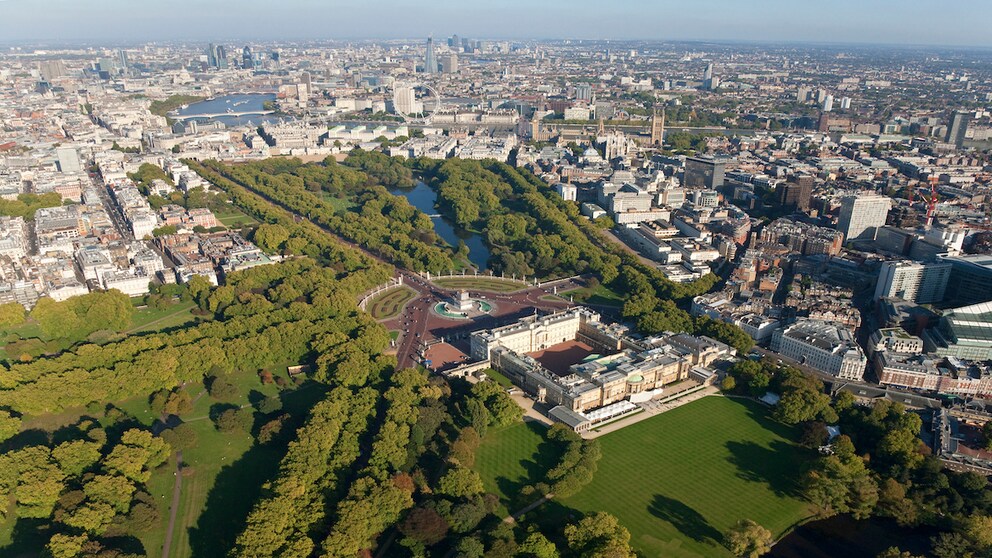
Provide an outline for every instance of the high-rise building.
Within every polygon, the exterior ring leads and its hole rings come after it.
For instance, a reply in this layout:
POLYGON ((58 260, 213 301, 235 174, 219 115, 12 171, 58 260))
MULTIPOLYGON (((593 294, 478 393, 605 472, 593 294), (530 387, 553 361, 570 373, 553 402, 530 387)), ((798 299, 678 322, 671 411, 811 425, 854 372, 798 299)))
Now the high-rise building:
POLYGON ((431 74, 436 74, 438 70, 438 66, 434 51, 433 38, 428 36, 426 47, 424 69, 424 73, 431 74))
POLYGON ((118 49, 117 53, 118 57, 118 66, 120 70, 124 73, 128 73, 129 67, 129 63, 127 55, 125 49, 118 49))
POLYGON ((46 60, 38 63, 39 71, 41 78, 46 81, 50 81, 62 77, 66 75, 66 69, 62 60, 46 60))
POLYGON ((927 304, 943 301, 952 267, 950 263, 933 263, 925 264, 909 261, 890 261, 882 264, 874 295, 874 300, 893 297, 920 304, 927 304))
POLYGON ((840 107, 842 110, 846 110, 850 109, 851 105, 851 98, 849 97, 842 97, 840 100, 840 107))
POLYGON ((213 68, 224 69, 228 68, 228 63, 226 50, 224 46, 210 43, 207 49, 208 66, 213 68))
POLYGON ((458 72, 458 57, 454 52, 448 55, 441 58, 441 72, 449 74, 458 72))
POLYGON ((711 80, 713 76, 713 63, 708 63, 704 71, 703 78, 704 82, 705 81, 711 80))
POLYGON ((806 86, 800 86, 797 90, 796 98, 799 103, 804 103, 808 100, 811 93, 811 88, 806 86))
POLYGON ((697 188, 701 187, 705 188, 714 189, 723 186, 726 166, 726 162, 712 157, 688 157, 685 163, 685 167, 683 185, 688 188, 697 188))
POLYGON ((56 149, 56 154, 60 171, 65 174, 70 174, 83 172, 79 158, 78 152, 75 148, 67 146, 61 146, 56 149))
POLYGON ((776 186, 776 193, 778 196, 779 205, 786 207, 793 207, 804 211, 809 210, 814 179, 812 175, 799 175, 791 177, 788 182, 780 183, 776 186))
POLYGON ((453 49, 454 52, 460 52, 462 47, 461 40, 457 34, 453 34, 449 42, 449 46, 453 49))
POLYGON ((844 233, 846 242, 857 240, 874 240, 877 228, 885 225, 887 215, 891 207, 891 200, 887 197, 876 195, 855 195, 842 198, 837 230, 844 233))
POLYGON ((577 100, 587 101, 591 101, 592 97, 592 88, 591 84, 585 83, 580 83, 575 86, 575 94, 577 100))
POLYGON ((959 110, 954 112, 947 132, 946 141, 953 144, 960 149, 963 145, 973 113, 959 110))
POLYGON ((944 257, 940 260, 952 264, 952 269, 947 292, 947 298, 957 304, 965 305, 974 303, 992 301, 992 255, 966 255, 951 257, 944 257))
POLYGON ((247 45, 242 48, 242 68, 247 69, 254 68, 254 59, 252 51, 250 46, 247 45))
POLYGON ((824 98, 822 108, 824 112, 831 112, 833 108, 833 96, 829 94, 824 98))
POLYGON ((420 104, 416 101, 416 97, 414 88, 404 85, 395 87, 393 100, 395 112, 402 114, 416 114, 422 111, 420 104))

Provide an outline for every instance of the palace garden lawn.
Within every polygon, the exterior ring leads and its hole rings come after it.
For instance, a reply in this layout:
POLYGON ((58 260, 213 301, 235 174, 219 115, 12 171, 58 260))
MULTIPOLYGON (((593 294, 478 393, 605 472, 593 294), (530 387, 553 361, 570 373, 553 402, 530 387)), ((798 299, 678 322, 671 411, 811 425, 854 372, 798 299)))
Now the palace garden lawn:
MULTIPOLYGON (((798 494, 798 479, 803 463, 813 455, 793 443, 795 431, 770 419, 768 409, 755 401, 710 396, 600 437, 603 454, 593 481, 573 497, 549 502, 521 520, 560 523, 577 512, 592 513, 600 510, 614 514, 631 533, 631 543, 644 556, 696 557, 731 556, 721 543, 722 534, 739 519, 749 518, 770 529, 775 537, 781 537, 789 528, 810 515, 807 505, 798 494)), ((555 460, 536 425, 522 424, 488 434, 478 452, 476 465, 488 489, 502 495, 505 506, 518 505, 517 490, 540 480, 534 476, 555 460)))

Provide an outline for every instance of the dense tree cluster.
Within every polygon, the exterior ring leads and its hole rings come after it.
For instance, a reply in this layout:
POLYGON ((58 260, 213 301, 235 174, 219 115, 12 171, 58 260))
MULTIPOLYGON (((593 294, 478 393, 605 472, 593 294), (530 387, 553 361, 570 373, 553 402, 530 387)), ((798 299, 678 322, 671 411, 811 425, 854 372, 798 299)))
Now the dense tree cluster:
POLYGON ((175 185, 171 177, 159 166, 151 163, 144 163, 139 166, 137 171, 132 173, 128 173, 128 177, 133 180, 141 193, 147 196, 151 185, 154 180, 162 180, 171 185, 175 185))
POLYGON ((344 162, 344 164, 362 171, 375 183, 388 187, 411 187, 415 185, 411 169, 403 163, 403 159, 396 157, 391 157, 379 151, 366 151, 359 148, 350 153, 344 162))
POLYGON ((12 200, 0 198, 0 215, 18 217, 22 217, 28 220, 33 220, 37 209, 60 206, 63 203, 61 195, 55 192, 50 192, 42 194, 26 193, 19 194, 16 199, 12 200))
POLYGON ((272 159, 234 167, 211 161, 198 168, 208 170, 204 175, 209 177, 216 173, 299 214, 308 216, 311 221, 393 263, 413 270, 448 271, 454 267, 450 249, 437 236, 428 217, 411 205, 405 198, 393 195, 380 185, 370 184, 371 180, 365 173, 335 163, 332 157, 319 164, 303 164, 297 159, 288 160, 272 159), (349 210, 341 209, 327 198, 342 198, 356 206, 349 210))
POLYGON ((784 423, 792 425, 817 420, 829 423, 837 422, 838 417, 831 405, 830 397, 824 391, 823 383, 793 367, 785 365, 778 365, 766 359, 759 362, 744 360, 735 363, 729 372, 735 380, 734 385, 736 391, 758 397, 770 391, 779 395, 781 399, 774 409, 774 417, 784 423))
POLYGON ((557 464, 547 472, 545 482, 538 485, 537 489, 542 492, 564 498, 574 494, 591 481, 597 468, 597 463, 601 456, 601 449, 597 440, 584 440, 575 432, 561 424, 557 423, 549 428, 546 436, 548 440, 559 446, 561 456, 557 464))
POLYGON ((130 429, 121 432, 118 442, 110 443, 106 431, 93 421, 84 420, 61 434, 64 441, 47 444, 26 445, 0 454, 0 515, 11 513, 18 518, 27 518, 50 525, 44 532, 49 540, 48 549, 53 556, 78 556, 85 548, 100 549, 100 537, 111 537, 122 534, 127 528, 136 533, 148 527, 157 516, 156 505, 144 488, 154 470, 165 462, 171 450, 169 445, 146 430, 130 429), (77 553, 69 553, 66 548, 78 547, 77 553))
POLYGON ((326 268, 309 259, 295 259, 277 265, 257 267, 230 274, 227 286, 216 288, 191 280, 190 293, 203 307, 212 309, 220 318, 177 331, 130 337, 101 345, 85 343, 57 356, 13 365, 0 378, 0 405, 22 414, 57 412, 94 401, 115 401, 174 387, 188 381, 200 381, 213 370, 258 370, 284 361, 299 362, 316 353, 353 352, 357 354, 377 354, 390 342, 385 331, 354 306, 357 295, 374 284, 367 274, 355 273, 340 281, 334 268, 326 268))
POLYGON ((38 323, 45 335, 54 338, 67 339, 75 341, 82 339, 98 330, 122 331, 130 326, 134 309, 129 297, 116 289, 106 291, 96 291, 59 301, 46 297, 39 299, 29 315, 38 323))

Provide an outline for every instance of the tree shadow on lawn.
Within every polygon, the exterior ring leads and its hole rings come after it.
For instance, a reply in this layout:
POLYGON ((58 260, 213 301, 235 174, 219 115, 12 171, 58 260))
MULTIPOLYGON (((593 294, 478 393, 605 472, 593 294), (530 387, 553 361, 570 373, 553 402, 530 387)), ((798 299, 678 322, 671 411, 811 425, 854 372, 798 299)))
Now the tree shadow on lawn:
POLYGON ((560 455, 559 448, 549 441, 544 439, 546 427, 540 423, 527 421, 525 427, 542 437, 536 451, 528 457, 519 461, 525 472, 525 478, 511 479, 502 476, 495 479, 500 494, 504 495, 511 508, 521 507, 540 497, 538 494, 522 494, 523 489, 528 486, 533 486, 546 480, 547 472, 556 465, 560 455))
POLYGON ((797 497, 799 488, 796 477, 793 460, 785 457, 795 451, 794 447, 784 441, 772 441, 769 448, 752 442, 729 441, 725 444, 731 455, 729 461, 737 468, 737 477, 746 481, 764 484, 778 497, 797 497))
POLYGON ((189 541, 192 558, 213 558, 227 555, 244 525, 249 513, 261 494, 263 484, 275 476, 286 446, 282 444, 255 445, 238 460, 220 471, 210 492, 196 526, 189 528, 189 541))
POLYGON ((671 524, 681 533, 698 542, 720 545, 723 538, 722 533, 710 525, 708 521, 698 512, 682 502, 656 493, 648 508, 649 512, 656 517, 671 524))

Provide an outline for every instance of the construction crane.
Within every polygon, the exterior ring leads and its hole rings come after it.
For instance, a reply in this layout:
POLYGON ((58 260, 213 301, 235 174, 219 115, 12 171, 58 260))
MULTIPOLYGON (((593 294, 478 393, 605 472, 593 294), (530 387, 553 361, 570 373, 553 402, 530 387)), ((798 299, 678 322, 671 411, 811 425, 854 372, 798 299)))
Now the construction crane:
POLYGON ((932 227, 938 200, 937 189, 937 184, 939 180, 939 176, 932 175, 928 177, 931 187, 931 196, 929 200, 925 227, 928 229, 932 227))

